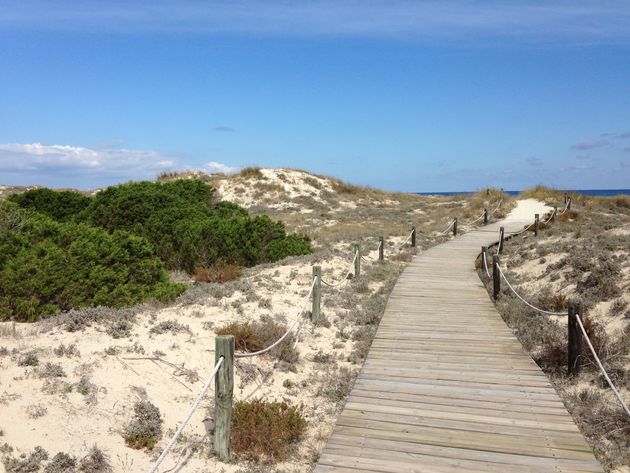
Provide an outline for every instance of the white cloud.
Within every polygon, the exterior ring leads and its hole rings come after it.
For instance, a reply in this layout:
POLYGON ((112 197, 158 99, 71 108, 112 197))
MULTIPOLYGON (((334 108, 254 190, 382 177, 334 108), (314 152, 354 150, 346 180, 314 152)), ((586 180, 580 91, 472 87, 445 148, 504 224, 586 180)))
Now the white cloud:
POLYGON ((65 145, 49 145, 38 143, 26 144, 14 143, 0 144, 0 170, 7 172, 47 171, 52 170, 76 173, 122 173, 136 176, 171 168, 175 165, 175 161, 154 151, 105 148, 107 149, 95 149, 65 145))
MULTIPOLYGON (((177 158, 149 150, 137 150, 121 148, 90 148, 56 144, 50 145, 38 143, 23 144, 19 143, 0 144, 0 172, 9 180, 1 184, 20 184, 25 185, 36 184, 85 188, 91 188, 128 180, 152 179, 162 171, 169 170, 200 168, 194 165, 185 165, 177 158)), ((234 173, 238 168, 213 161, 203 165, 201 169, 206 172, 234 173)))
POLYGON ((232 174, 238 172, 240 168, 227 165, 214 161, 210 161, 200 168, 205 172, 212 173, 217 173, 232 174))

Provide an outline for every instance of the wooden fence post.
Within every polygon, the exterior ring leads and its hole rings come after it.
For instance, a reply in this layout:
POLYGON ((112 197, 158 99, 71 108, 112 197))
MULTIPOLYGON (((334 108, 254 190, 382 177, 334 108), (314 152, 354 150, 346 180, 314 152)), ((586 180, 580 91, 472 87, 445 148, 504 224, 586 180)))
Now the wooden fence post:
POLYGON ((558 208, 556 207, 554 207, 554 210, 552 216, 551 221, 554 222, 556 221, 557 211, 558 208))
POLYGON ((383 260, 384 262, 384 237, 382 236, 380 237, 379 238, 379 243, 378 260, 382 262, 383 260))
POLYGON ((534 231, 535 236, 538 236, 539 228, 539 214, 535 214, 534 231))
POLYGON ((411 246, 415 248, 417 243, 416 240, 416 227, 414 226, 412 226, 411 239, 411 246))
POLYGON ((456 236, 457 236, 458 230, 458 219, 456 218, 454 219, 453 228, 453 235, 456 236))
POLYGON ((361 268, 361 249, 359 244, 355 244, 354 247, 355 258, 354 263, 354 275, 356 279, 360 276, 361 268))
POLYGON ((234 358, 235 338, 231 335, 215 337, 215 366, 222 356, 223 362, 215 377, 215 418, 214 449, 217 456, 221 461, 226 461, 230 460, 230 434, 232 413, 234 378, 234 368, 233 364, 234 358))
POLYGON ((500 293, 500 275, 498 266, 499 264, 499 256, 495 254, 493 257, 493 295, 495 302, 498 298, 500 293))
POLYGON ((312 299, 312 304, 311 319, 312 323, 316 323, 320 320, 321 289, 321 266, 313 266, 312 272, 314 280, 315 280, 313 288, 312 299))
POLYGON ((571 209, 572 199, 569 195, 567 199, 567 210, 570 210, 571 209))
POLYGON ((504 227, 500 227, 500 236, 498 246, 498 251, 500 255, 503 251, 504 247, 504 240, 505 234, 504 227))
POLYGON ((580 370, 581 356, 582 332, 578 325, 577 318, 582 319, 582 306, 580 302, 576 301, 570 301, 568 308, 568 374, 572 376, 578 375, 580 370))
POLYGON ((484 225, 487 225, 488 223, 488 213, 487 208, 484 208, 483 211, 483 221, 484 225))

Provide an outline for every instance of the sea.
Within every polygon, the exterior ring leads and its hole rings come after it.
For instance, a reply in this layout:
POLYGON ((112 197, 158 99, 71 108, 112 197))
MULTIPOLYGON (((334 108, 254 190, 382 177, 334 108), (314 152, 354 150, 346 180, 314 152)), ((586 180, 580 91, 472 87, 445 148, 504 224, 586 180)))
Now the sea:
MULTIPOLYGON (((620 195, 630 196, 630 189, 587 189, 583 190, 559 190, 562 192, 576 193, 588 196, 601 196, 608 197, 620 195)), ((453 192, 417 192, 418 195, 433 196, 448 196, 461 195, 465 196, 473 194, 478 191, 455 191, 453 192)), ((506 193, 511 196, 518 196, 521 191, 507 190, 506 193)))

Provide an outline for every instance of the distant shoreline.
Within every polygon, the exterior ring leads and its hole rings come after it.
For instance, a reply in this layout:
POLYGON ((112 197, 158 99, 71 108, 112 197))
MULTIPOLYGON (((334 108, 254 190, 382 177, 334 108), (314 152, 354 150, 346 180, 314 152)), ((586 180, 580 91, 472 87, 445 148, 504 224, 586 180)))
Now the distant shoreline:
MULTIPOLYGON (((576 193, 588 196, 597 196, 610 197, 620 195, 630 195, 630 189, 588 189, 584 190, 560 190, 571 193, 576 193)), ((417 195, 430 196, 453 196, 457 195, 468 196, 473 194, 477 191, 453 191, 451 192, 416 192, 417 195)), ((523 191, 504 191, 511 196, 516 196, 518 195, 523 191)))

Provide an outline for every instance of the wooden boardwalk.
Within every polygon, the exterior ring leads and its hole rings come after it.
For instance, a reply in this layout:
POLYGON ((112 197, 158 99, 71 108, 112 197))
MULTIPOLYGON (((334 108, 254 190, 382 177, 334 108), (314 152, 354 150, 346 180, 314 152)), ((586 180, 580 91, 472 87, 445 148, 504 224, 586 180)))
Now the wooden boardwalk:
MULTIPOLYGON (((415 258, 404 271, 391 295, 368 357, 315 469, 315 473, 368 471, 373 472, 602 472, 589 447, 546 377, 526 352, 496 311, 475 271, 474 262, 482 246, 496 240, 499 224, 494 224, 469 233, 426 251, 415 258)), ((530 222, 505 222, 506 231, 518 230, 530 222)))

